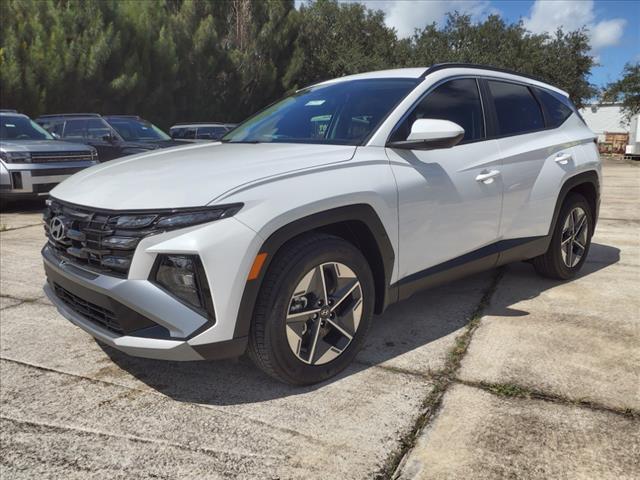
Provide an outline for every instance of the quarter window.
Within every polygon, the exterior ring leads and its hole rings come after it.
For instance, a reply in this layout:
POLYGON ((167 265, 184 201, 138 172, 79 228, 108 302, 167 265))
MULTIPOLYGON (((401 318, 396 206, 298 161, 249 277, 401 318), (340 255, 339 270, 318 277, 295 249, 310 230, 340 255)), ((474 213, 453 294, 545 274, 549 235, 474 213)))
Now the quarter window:
POLYGON ((505 82, 493 81, 488 81, 488 86, 494 101, 498 124, 498 135, 503 136, 521 134, 539 130, 544 128, 544 122, 542 112, 538 103, 527 86, 505 82))
POLYGON ((481 101, 476 79, 455 79, 437 87, 422 100, 396 130, 392 136, 391 141, 397 141, 406 140, 415 121, 419 119, 442 119, 451 121, 461 126, 465 132, 463 139, 461 143, 479 140, 484 138, 484 121, 481 101))
POLYGON ((561 95, 540 89, 535 89, 536 93, 542 104, 547 117, 547 127, 555 128, 561 125, 574 111, 564 103, 567 100, 563 98, 557 98, 561 95))

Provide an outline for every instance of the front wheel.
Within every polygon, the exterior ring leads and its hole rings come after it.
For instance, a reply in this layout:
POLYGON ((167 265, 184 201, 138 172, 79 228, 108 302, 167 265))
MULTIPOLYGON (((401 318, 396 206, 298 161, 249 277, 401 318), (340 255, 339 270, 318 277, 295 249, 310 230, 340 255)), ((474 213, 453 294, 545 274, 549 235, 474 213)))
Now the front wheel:
POLYGON ((249 340, 249 355, 260 368, 270 375, 286 383, 298 385, 314 384, 334 376, 349 365, 361 347, 371 322, 374 304, 374 290, 372 273, 366 260, 355 246, 339 238, 322 234, 309 234, 294 240, 283 246, 274 259, 264 280, 257 302, 249 340))
POLYGON ((561 209, 547 253, 535 258, 532 262, 537 272, 544 276, 564 280, 571 278, 579 271, 586 259, 589 250, 594 228, 594 215, 589 204, 583 196, 572 192, 566 199, 561 209))

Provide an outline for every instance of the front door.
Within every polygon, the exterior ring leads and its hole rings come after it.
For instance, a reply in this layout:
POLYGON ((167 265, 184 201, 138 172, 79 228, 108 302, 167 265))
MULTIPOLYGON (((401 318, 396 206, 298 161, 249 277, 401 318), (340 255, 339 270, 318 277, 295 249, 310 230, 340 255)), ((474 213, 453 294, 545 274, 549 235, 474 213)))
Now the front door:
POLYGON ((498 240, 503 192, 500 153, 496 140, 487 140, 482 104, 477 81, 471 77, 450 80, 434 89, 424 97, 392 134, 392 140, 405 140, 414 121, 421 118, 442 119, 453 121, 464 128, 465 134, 461 143, 451 148, 427 150, 386 149, 398 185, 399 197, 399 284, 419 283, 432 275, 446 275, 448 271, 460 271, 466 264, 487 267, 497 258, 492 245, 498 240))

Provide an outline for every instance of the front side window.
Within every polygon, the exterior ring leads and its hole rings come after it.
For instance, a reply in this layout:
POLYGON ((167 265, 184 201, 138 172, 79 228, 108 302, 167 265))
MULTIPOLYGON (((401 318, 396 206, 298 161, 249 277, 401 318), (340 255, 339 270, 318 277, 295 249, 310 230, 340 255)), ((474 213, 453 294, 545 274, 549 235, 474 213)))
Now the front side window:
POLYGON ((504 136, 528 133, 545 128, 541 109, 538 103, 527 86, 518 84, 490 80, 488 83, 489 89, 494 101, 498 124, 498 136, 504 136))
POLYGON ((565 99, 559 94, 545 90, 536 88, 536 93, 545 110, 547 117, 547 126, 553 128, 560 126, 574 111, 569 106, 565 104, 563 100, 568 101, 568 99, 565 99))
POLYGON ((166 140, 170 140, 170 137, 156 126, 144 120, 135 118, 115 117, 107 118, 108 123, 112 126, 123 139, 127 141, 145 141, 166 140))
POLYGON ((86 126, 87 121, 84 119, 76 119, 74 120, 67 120, 64 129, 63 134, 63 138, 69 140, 85 140, 86 126))
POLYGON ((0 118, 0 140, 53 140, 53 136, 49 133, 40 126, 28 118, 23 116, 2 115, 0 118))
POLYGON ((485 137, 483 113, 479 90, 476 79, 457 79, 449 81, 437 87, 424 98, 398 127, 391 138, 392 142, 406 140, 411 131, 411 127, 417 119, 437 119, 448 120, 457 124, 463 128, 465 133, 461 143, 480 140, 485 137))
POLYGON ((308 88, 298 92, 278 102, 255 115, 224 136, 222 141, 232 143, 304 143, 358 145, 373 132, 388 114, 418 83, 418 79, 365 79, 331 83, 308 88))
POLYGON ((88 119, 86 125, 86 138, 94 140, 102 140, 106 136, 111 136, 111 130, 105 122, 100 119, 88 119))

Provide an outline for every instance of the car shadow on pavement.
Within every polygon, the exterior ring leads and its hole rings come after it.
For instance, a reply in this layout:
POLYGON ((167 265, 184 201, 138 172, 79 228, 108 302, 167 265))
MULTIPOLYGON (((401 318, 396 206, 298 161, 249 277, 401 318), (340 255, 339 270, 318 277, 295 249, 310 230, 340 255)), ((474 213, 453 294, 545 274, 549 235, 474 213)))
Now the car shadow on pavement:
MULTIPOLYGON (((433 289, 418 293, 406 301, 391 306, 384 315, 375 317, 365 346, 352 365, 339 375, 323 383, 306 387, 292 387, 273 380, 258 370, 246 356, 235 360, 191 362, 170 362, 132 357, 105 345, 99 344, 116 365, 155 390, 177 401, 216 405, 230 405, 254 403, 311 392, 367 369, 383 363, 396 367, 396 361, 400 366, 396 371, 411 371, 425 375, 433 362, 435 366, 452 344, 438 341, 444 337, 455 334, 465 326, 495 274, 491 271, 470 277, 433 289), (398 358, 405 355, 407 359, 398 358)), ((537 297, 543 292, 564 282, 539 277, 528 263, 521 262, 506 266, 509 277, 525 277, 508 295, 495 296, 491 303, 492 315, 525 316, 529 313, 511 307, 518 302, 537 297)), ((620 250, 614 247, 593 243, 588 258, 579 275, 572 282, 620 261, 620 250)))

